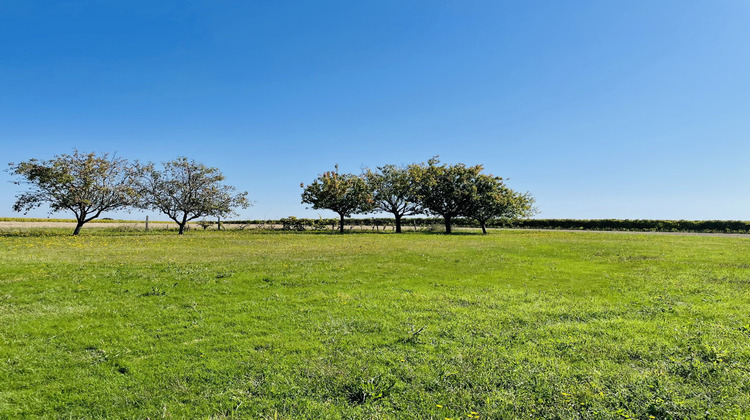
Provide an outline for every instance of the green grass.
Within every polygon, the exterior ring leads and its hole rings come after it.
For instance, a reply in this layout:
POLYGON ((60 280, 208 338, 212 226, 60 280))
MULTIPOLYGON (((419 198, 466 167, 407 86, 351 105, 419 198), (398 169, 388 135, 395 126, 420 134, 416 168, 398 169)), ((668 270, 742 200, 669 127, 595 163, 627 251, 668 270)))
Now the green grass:
POLYGON ((505 231, 485 236, 474 234, 275 234, 241 231, 195 231, 185 235, 88 230, 81 237, 69 237, 65 229, 0 234, 0 418, 46 417, 55 418, 470 418, 750 418, 750 240, 742 238, 505 231))

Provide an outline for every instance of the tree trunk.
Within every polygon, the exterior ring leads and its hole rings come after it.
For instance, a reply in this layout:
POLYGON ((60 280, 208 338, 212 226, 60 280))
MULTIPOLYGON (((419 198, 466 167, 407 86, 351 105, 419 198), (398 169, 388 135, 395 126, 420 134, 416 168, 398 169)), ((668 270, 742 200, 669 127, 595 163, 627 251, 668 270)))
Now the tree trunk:
POLYGON ((486 235, 487 233, 485 221, 481 220, 480 219, 480 223, 482 230, 483 234, 485 234, 486 235))
POLYGON ((344 215, 342 214, 340 214, 340 219, 339 230, 342 235, 344 232, 344 215))
POLYGON ((395 219, 395 231, 396 233, 400 233, 402 232, 401 223, 401 218, 402 216, 397 213, 394 213, 395 219))
POLYGON ((446 234, 450 234, 452 233, 451 226, 451 217, 449 216, 444 216, 445 232, 446 234))
POLYGON ((187 220, 187 214, 186 212, 183 216, 181 223, 179 221, 178 223, 179 227, 179 231, 178 234, 181 235, 183 234, 186 226, 187 220))
POLYGON ((84 223, 83 220, 79 220, 78 219, 77 224, 73 233, 74 236, 79 234, 82 227, 84 223))

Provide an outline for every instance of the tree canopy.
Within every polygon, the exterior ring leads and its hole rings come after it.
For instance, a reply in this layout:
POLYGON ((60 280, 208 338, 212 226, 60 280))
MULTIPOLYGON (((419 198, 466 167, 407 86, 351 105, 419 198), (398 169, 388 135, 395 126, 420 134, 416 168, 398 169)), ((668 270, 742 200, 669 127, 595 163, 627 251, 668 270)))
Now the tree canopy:
POLYGON ((344 218, 358 213, 387 212, 394 215, 396 232, 400 234, 402 218, 407 215, 425 214, 443 217, 446 234, 452 233, 452 221, 459 217, 476 219, 485 234, 487 221, 498 218, 514 219, 528 217, 534 214, 534 200, 529 193, 519 193, 506 186, 502 178, 483 173, 483 165, 468 166, 462 163, 452 165, 441 163, 436 156, 424 163, 412 164, 406 167, 393 165, 380 166, 376 170, 366 169, 362 175, 346 174, 339 173, 338 168, 320 175, 308 186, 301 184, 303 189, 302 202, 313 205, 314 209, 328 209, 340 214, 340 231, 344 231, 344 218))
POLYGON ((329 171, 320 175, 309 185, 299 184, 303 188, 302 199, 302 204, 311 204, 314 209, 327 209, 336 212, 340 218, 339 232, 344 233, 344 219, 355 213, 362 213, 370 211, 373 207, 373 201, 372 194, 364 177, 351 174, 339 174, 337 164, 334 171, 329 171))
POLYGON ((466 215, 477 193, 477 186, 475 180, 482 170, 482 165, 468 166, 462 163, 453 165, 441 164, 435 156, 425 164, 412 164, 409 168, 417 189, 417 196, 420 204, 427 213, 443 217, 446 233, 452 233, 451 222, 453 218, 466 215))
POLYGON ((236 192, 236 188, 222 183, 225 178, 219 169, 182 157, 175 160, 163 163, 161 169, 156 168, 154 164, 137 165, 139 175, 137 186, 139 197, 137 205, 141 208, 159 211, 177 223, 179 227, 179 234, 183 234, 187 222, 203 216, 226 216, 234 213, 235 208, 246 208, 250 206, 246 192, 236 192))
POLYGON ((528 217, 534 214, 533 204, 534 200, 529 193, 519 193, 506 186, 502 178, 487 174, 478 174, 474 180, 474 186, 471 190, 473 194, 464 215, 474 219, 479 223, 483 233, 487 234, 486 223, 492 219, 501 218, 514 219, 528 217))
POLYGON ((419 214, 421 211, 418 201, 416 185, 410 174, 409 169, 404 167, 399 167, 395 165, 387 165, 378 167, 376 171, 367 170, 364 175, 373 196, 373 210, 387 212, 393 214, 395 219, 396 229, 396 233, 401 233, 401 220, 403 216, 419 214))
POLYGON ((48 204, 51 212, 67 210, 74 213, 77 223, 73 234, 78 235, 84 224, 99 217, 103 212, 121 209, 131 205, 135 196, 134 182, 135 172, 127 160, 106 154, 83 153, 76 150, 71 154, 57 155, 49 160, 32 159, 17 164, 10 163, 9 173, 22 178, 14 183, 18 185, 28 185, 31 189, 18 195, 12 210, 27 213, 32 209, 48 204))

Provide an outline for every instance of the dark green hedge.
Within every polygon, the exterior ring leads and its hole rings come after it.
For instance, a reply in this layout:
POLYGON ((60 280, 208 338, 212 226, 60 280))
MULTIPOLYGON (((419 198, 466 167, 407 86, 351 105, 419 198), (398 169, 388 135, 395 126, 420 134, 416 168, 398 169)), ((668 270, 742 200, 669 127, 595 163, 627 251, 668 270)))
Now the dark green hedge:
MULTIPOLYGON (((617 219, 528 219, 515 221, 503 220, 495 220, 489 223, 488 227, 541 229, 628 231, 690 232, 725 233, 750 233, 750 222, 715 220, 705 221, 671 220, 617 219)), ((307 219, 291 217, 277 220, 260 220, 228 221, 224 223, 236 224, 269 225, 280 225, 292 230, 332 228, 338 224, 338 219, 307 219)), ((346 226, 394 226, 395 222, 393 218, 353 218, 346 220, 346 226)), ((441 218, 406 218, 401 221, 404 227, 415 227, 422 228, 435 225, 441 226, 443 222, 441 218)), ((478 227, 477 221, 460 218, 453 221, 453 227, 478 227)))
POLYGON ((584 220, 570 219, 530 219, 513 222, 514 227, 537 229, 559 229, 592 230, 633 231, 685 232, 730 233, 750 233, 750 222, 742 221, 711 220, 705 221, 673 220, 659 220, 599 219, 584 220))

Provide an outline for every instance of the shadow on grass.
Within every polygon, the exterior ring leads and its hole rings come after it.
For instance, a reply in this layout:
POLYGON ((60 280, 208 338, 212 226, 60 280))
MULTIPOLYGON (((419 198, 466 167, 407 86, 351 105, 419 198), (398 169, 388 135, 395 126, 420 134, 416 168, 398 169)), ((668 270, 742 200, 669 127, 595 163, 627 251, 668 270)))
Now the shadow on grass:
POLYGON ((71 236, 73 231, 69 229, 51 228, 16 228, 14 229, 0 229, 0 237, 38 237, 61 236, 71 236))
POLYGON ((424 230, 416 231, 406 230, 401 233, 396 233, 392 231, 356 230, 347 230, 343 233, 336 231, 327 230, 325 231, 294 231, 272 230, 265 230, 261 232, 253 230, 247 232, 247 230, 243 232, 289 235, 320 235, 341 236, 364 235, 393 235, 398 236, 421 235, 444 236, 488 236, 482 234, 480 230, 474 231, 455 231, 450 234, 446 234, 445 232, 424 230))
MULTIPOLYGON (((148 236, 168 234, 177 234, 177 229, 164 229, 145 231, 143 229, 127 228, 97 228, 87 229, 83 228, 78 236, 81 237, 98 236, 148 236)), ((0 228, 0 238, 23 237, 62 237, 73 236, 73 230, 68 228, 31 228, 0 228)))
MULTIPOLYGON (((415 231, 405 230, 398 234, 391 230, 346 230, 343 234, 337 230, 315 230, 295 231, 275 229, 233 229, 221 231, 213 230, 202 230, 192 229, 185 232, 184 236, 225 235, 319 235, 340 236, 363 235, 393 235, 400 236, 419 235, 442 236, 485 236, 479 231, 469 231, 463 230, 455 231, 450 234, 437 230, 421 230, 415 231)), ((121 227, 105 228, 100 227, 88 229, 84 228, 78 237, 101 236, 178 236, 178 229, 164 228, 154 229, 146 231, 142 228, 121 227)), ((72 229, 59 227, 47 228, 23 227, 25 228, 0 228, 0 238, 25 237, 59 237, 72 236, 72 229)))

